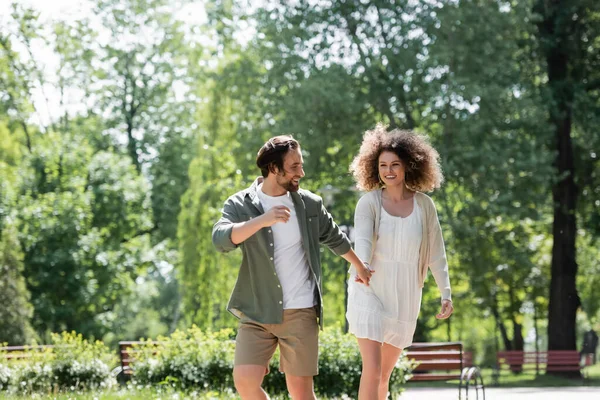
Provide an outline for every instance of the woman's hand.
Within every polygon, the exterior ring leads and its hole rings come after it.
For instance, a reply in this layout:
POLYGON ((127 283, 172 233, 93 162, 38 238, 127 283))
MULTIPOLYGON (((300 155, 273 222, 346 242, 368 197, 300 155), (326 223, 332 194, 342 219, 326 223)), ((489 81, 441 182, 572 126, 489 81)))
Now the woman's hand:
POLYGON ((445 319, 449 318, 452 314, 454 309, 452 303, 452 302, 453 301, 445 299, 447 300, 442 300, 441 310, 439 314, 435 315, 437 319, 445 319))
POLYGON ((355 277, 355 281, 367 285, 365 286, 369 286, 370 279, 374 271, 370 269, 368 263, 367 265, 366 263, 361 266, 356 267, 357 274, 355 277))

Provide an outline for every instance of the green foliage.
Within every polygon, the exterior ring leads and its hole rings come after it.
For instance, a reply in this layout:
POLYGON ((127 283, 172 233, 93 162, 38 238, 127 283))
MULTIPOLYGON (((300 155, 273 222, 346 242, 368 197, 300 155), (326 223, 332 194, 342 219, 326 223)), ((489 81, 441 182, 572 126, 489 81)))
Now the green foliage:
POLYGON ((113 240, 113 246, 124 240, 128 240, 153 227, 150 210, 149 185, 147 181, 136 172, 131 161, 127 158, 108 152, 96 152, 89 162, 88 179, 88 187, 92 189, 91 212, 94 216, 92 226, 98 229, 106 241, 113 240))
POLYGON ((24 252, 25 272, 35 309, 34 324, 40 334, 74 328, 87 336, 93 334, 100 336, 108 329, 103 318, 128 291, 131 280, 145 269, 145 250, 149 245, 143 234, 152 227, 150 208, 149 189, 145 179, 138 174, 126 157, 107 152, 92 154, 92 150, 83 140, 69 139, 51 133, 46 141, 41 141, 29 160, 36 177, 25 183, 29 193, 21 197, 19 217, 20 237, 24 252))
POLYGON ((12 345, 17 345, 29 343, 35 339, 36 335, 30 323, 33 312, 33 308, 29 301, 30 295, 22 275, 23 271, 23 258, 17 238, 17 232, 14 226, 6 225, 0 232, 0 302, 2 306, 0 310, 0 319, 2 323, 0 327, 0 343, 8 343, 12 345))
MULTIPOLYGON (((447 183, 434 196, 446 239, 456 312, 449 323, 435 320, 440 298, 431 277, 425 286, 417 340, 462 340, 480 353, 495 348, 493 336, 501 335, 501 346, 520 346, 532 319, 546 318, 553 232, 549 229, 554 205, 550 190, 556 181, 555 154, 549 117, 563 92, 548 84, 546 52, 557 40, 540 40, 539 23, 547 11, 544 1, 490 2, 473 1, 403 2, 349 0, 344 2, 280 1, 249 7, 247 1, 216 1, 205 4, 208 22, 186 24, 167 0, 100 0, 90 14, 76 21, 45 22, 36 11, 15 2, 0 28, 0 264, 0 284, 1 320, 0 341, 19 343, 32 341, 31 322, 44 342, 49 332, 70 329, 111 342, 165 334, 193 321, 203 328, 233 327, 236 321, 224 310, 239 267, 240 252, 216 255, 209 234, 225 198, 250 184, 258 173, 253 157, 267 137, 290 132, 301 141, 306 163, 303 187, 323 195, 328 184, 338 191, 326 200, 328 209, 340 225, 351 225, 357 195, 347 169, 366 129, 381 121, 428 134, 441 155, 447 183), (48 64, 42 46, 51 52, 58 65, 48 64)), ((560 10, 577 30, 559 49, 573 51, 567 84, 572 85, 573 143, 577 191, 579 290, 587 323, 598 326, 598 296, 594 293, 600 216, 599 114, 598 1, 578 0, 560 10)), ((325 323, 344 325, 346 263, 327 251, 323 250, 325 323)))
POLYGON ((111 373, 111 369, 117 362, 115 355, 110 352, 103 343, 86 341, 80 334, 63 332, 62 334, 52 334, 53 348, 40 351, 33 349, 23 351, 24 356, 23 361, 14 361, 9 364, 0 365, 0 390, 4 389, 11 393, 15 393, 31 395, 38 393, 76 392, 83 390, 107 389, 112 387, 117 383, 111 373))
POLYGON ((10 384, 13 378, 13 373, 12 369, 5 365, 1 363, 0 364, 0 392, 4 390, 8 390, 10 384))
POLYGON ((588 329, 593 329, 598 332, 600 326, 600 294, 597 290, 600 280, 600 265, 598 261, 600 258, 600 248, 596 243, 594 246, 594 239, 589 232, 582 230, 578 236, 578 262, 580 269, 577 285, 581 298, 582 305, 581 307, 585 314, 587 321, 588 329))
POLYGON ((194 326, 186 331, 176 331, 169 337, 159 336, 156 342, 148 341, 135 348, 138 361, 133 366, 135 380, 141 384, 173 383, 183 388, 190 387, 210 388, 214 390, 223 391, 233 387, 232 370, 234 343, 230 340, 233 334, 232 330, 225 330, 215 333, 205 332, 194 326))
POLYGON ((30 294, 27 289, 23 275, 24 270, 23 253, 18 238, 18 231, 15 221, 15 209, 17 197, 17 188, 20 181, 17 175, 21 157, 19 146, 15 136, 0 119, 0 305, 0 318, 3 322, 0 326, 0 343, 7 343, 14 345, 29 343, 36 337, 30 322, 34 310, 30 302, 30 294))
POLYGON ((54 384, 62 389, 77 390, 85 389, 106 388, 114 385, 114 379, 111 373, 111 367, 115 365, 117 360, 114 354, 100 341, 93 342, 84 340, 81 334, 63 332, 62 334, 53 334, 52 337, 55 348, 54 352, 55 356, 52 362, 52 366, 54 377, 54 384))
POLYGON ((187 321, 203 327, 221 328, 234 326, 234 320, 225 309, 227 302, 235 281, 240 262, 240 252, 224 255, 216 252, 212 243, 212 226, 220 218, 222 205, 228 196, 249 185, 251 181, 244 182, 243 175, 232 153, 239 152, 241 144, 235 140, 235 131, 236 125, 223 110, 237 111, 237 104, 220 92, 215 82, 208 82, 206 89, 212 100, 213 108, 205 110, 202 116, 205 128, 200 134, 197 153, 189 168, 190 186, 181 199, 181 212, 179 216, 178 242, 181 257, 178 266, 178 277, 182 285, 183 300, 187 321))
MULTIPOLYGON (((134 348, 137 360, 133 365, 135 383, 145 385, 150 384, 154 385, 159 384, 171 385, 180 388, 207 388, 222 392, 234 390, 232 376, 235 345, 233 331, 228 329, 217 332, 204 332, 199 328, 195 326, 186 331, 177 331, 169 337, 159 337, 157 341, 148 341, 134 348)), ((353 396, 358 392, 361 370, 361 359, 354 336, 342 333, 338 328, 331 328, 321 333, 320 340, 319 375, 315 377, 315 391, 319 397, 339 397, 343 395, 353 396)), ((265 378, 263 387, 271 394, 281 394, 287 391, 284 375, 279 372, 279 359, 277 353, 270 364, 270 372, 265 378)), ((394 395, 400 394, 413 366, 404 357, 398 363, 390 380, 390 392, 394 395)))

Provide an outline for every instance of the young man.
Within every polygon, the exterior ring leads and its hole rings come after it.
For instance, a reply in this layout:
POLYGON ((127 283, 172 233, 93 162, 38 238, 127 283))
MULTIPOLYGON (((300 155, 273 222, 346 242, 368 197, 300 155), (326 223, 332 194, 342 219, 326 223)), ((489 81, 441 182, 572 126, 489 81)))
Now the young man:
POLYGON ((262 174, 250 187, 228 198, 224 205, 222 216, 213 229, 213 243, 220 252, 227 252, 241 246, 243 257, 237 281, 227 309, 240 319, 236 341, 234 380, 236 388, 243 399, 269 399, 261 385, 277 345, 279 345, 281 371, 285 373, 287 386, 292 399, 316 399, 313 387, 313 376, 318 373, 318 342, 319 322, 322 327, 322 275, 318 245, 323 244, 355 266, 362 283, 368 285, 371 272, 355 254, 348 240, 323 206, 321 198, 308 191, 299 188, 300 179, 304 177, 303 160, 299 143, 290 136, 278 136, 267 141, 258 152, 256 163, 262 174))

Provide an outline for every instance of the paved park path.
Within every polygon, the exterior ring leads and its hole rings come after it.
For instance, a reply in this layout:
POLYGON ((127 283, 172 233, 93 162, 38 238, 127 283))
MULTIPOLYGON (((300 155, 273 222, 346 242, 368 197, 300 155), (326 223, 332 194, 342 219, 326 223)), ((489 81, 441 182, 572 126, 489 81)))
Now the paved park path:
MULTIPOLYGON (((537 388, 492 388, 485 389, 485 400, 587 400, 600 400, 600 387, 559 387, 537 388)), ((458 400, 458 389, 454 388, 408 388, 397 400, 458 400)), ((469 400, 473 400, 477 399, 476 394, 470 391, 469 396, 469 400)), ((483 398, 480 391, 478 400, 482 400, 483 398)))

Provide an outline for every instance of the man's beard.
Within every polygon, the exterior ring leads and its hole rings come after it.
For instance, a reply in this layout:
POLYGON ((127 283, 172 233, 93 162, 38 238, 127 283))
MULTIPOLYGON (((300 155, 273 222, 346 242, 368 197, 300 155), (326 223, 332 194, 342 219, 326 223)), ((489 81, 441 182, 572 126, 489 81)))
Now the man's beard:
POLYGON ((280 186, 289 192, 297 192, 299 189, 299 184, 295 184, 292 180, 287 180, 289 181, 282 182, 278 182, 280 186))

